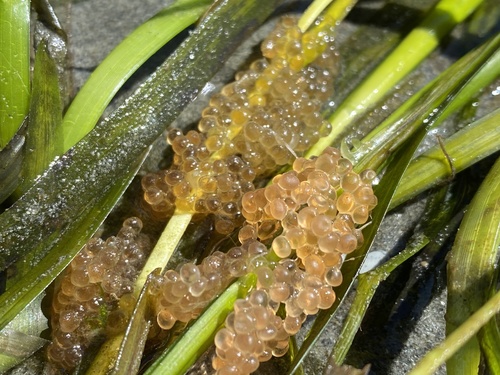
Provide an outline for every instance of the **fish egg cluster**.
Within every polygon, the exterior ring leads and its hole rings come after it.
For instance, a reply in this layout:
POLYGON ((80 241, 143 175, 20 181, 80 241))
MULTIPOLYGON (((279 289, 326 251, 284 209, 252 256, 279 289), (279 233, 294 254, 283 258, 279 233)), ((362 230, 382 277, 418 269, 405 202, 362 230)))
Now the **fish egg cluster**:
POLYGON ((257 370, 259 363, 269 360, 273 356, 278 357, 282 356, 287 352, 289 335, 285 329, 284 320, 275 314, 279 304, 273 303, 265 290, 254 290, 244 299, 240 299, 235 302, 234 311, 229 314, 225 321, 225 327, 218 331, 215 337, 216 355, 212 361, 212 365, 218 375, 232 374, 237 375, 249 374, 257 370))
POLYGON ((354 251, 362 241, 360 226, 366 222, 370 211, 378 203, 370 185, 376 174, 370 169, 359 174, 353 172, 351 162, 341 157, 338 149, 328 148, 321 156, 310 160, 299 158, 294 162, 292 171, 276 176, 268 187, 246 193, 242 200, 243 214, 247 221, 237 234, 241 245, 231 248, 227 253, 217 252, 204 259, 200 265, 187 263, 157 279, 152 291, 156 305, 157 323, 163 329, 169 329, 178 321, 186 322, 197 317, 202 311, 232 280, 252 272, 257 276, 256 289, 245 300, 236 301, 234 312, 228 316, 225 327, 217 335, 215 341, 217 349, 213 364, 218 374, 249 374, 270 357, 283 355, 288 349, 288 338, 299 331, 306 317, 333 306, 336 296, 333 288, 342 284, 342 255, 354 251), (281 303, 285 306, 285 318, 276 317, 276 312, 281 303), (271 248, 280 260, 274 261, 265 243, 272 243, 271 248), (363 217, 356 214, 361 206, 369 213, 363 217))
MULTIPOLYGON (((336 297, 332 284, 304 269, 299 259, 283 259, 277 262, 267 260, 267 252, 263 251, 261 261, 251 263, 253 267, 249 271, 257 275, 256 289, 243 300, 238 300, 234 305, 234 312, 227 316, 224 328, 218 332, 215 338, 216 354, 213 360, 213 367, 217 370, 217 374, 248 374, 256 370, 260 362, 268 361, 272 356, 278 357, 284 355, 288 349, 288 338, 297 333, 308 315, 316 314, 320 309, 329 309, 333 304, 336 297), (285 317, 281 318, 275 315, 281 303, 285 305, 285 317)), ((339 286, 343 279, 339 268, 335 268, 336 276, 335 286, 339 286)))
POLYGON ((106 241, 96 238, 90 240, 68 266, 56 286, 52 304, 51 324, 52 328, 52 342, 48 348, 48 357, 50 362, 67 370, 74 368, 79 362, 85 349, 95 337, 106 333, 113 334, 124 329, 133 301, 132 292, 134 280, 144 264, 147 255, 151 248, 149 238, 141 233, 142 223, 140 219, 134 217, 126 220, 117 236, 109 237, 106 241))
POLYGON ((249 374, 255 371, 261 362, 269 360, 272 356, 279 357, 284 355, 288 349, 289 337, 295 335, 300 329, 307 316, 317 313, 319 309, 326 309, 332 306, 336 297, 332 287, 317 277, 300 268, 296 260, 284 259, 277 264, 269 262, 270 267, 264 264, 254 270, 258 278, 257 289, 251 292, 245 299, 237 300, 234 305, 234 312, 230 313, 225 322, 225 327, 220 330, 215 337, 216 355, 213 360, 212 364, 218 375, 229 374, 249 374), (281 303, 285 304, 286 317, 282 318, 275 315, 281 303))
POLYGON ((375 173, 369 169, 359 174, 352 170, 352 164, 346 159, 341 157, 339 149, 327 148, 323 154, 314 159, 297 158, 293 164, 293 170, 276 176, 271 185, 245 194, 242 199, 242 212, 247 222, 257 225, 271 221, 277 221, 283 229, 281 234, 272 241, 272 249, 279 258, 289 258, 293 252, 301 262, 303 267, 308 273, 335 285, 335 274, 342 261, 342 254, 347 254, 359 247, 363 240, 362 234, 358 226, 367 222, 370 213, 377 201, 371 186, 375 173))
MULTIPOLYGON (((157 323, 164 330, 170 329, 177 321, 186 322, 199 316, 203 309, 229 285, 235 278, 243 276, 250 272, 258 272, 265 267, 272 267, 271 262, 266 257, 268 253, 267 247, 255 238, 247 238, 241 245, 231 248, 227 253, 217 252, 203 259, 202 264, 184 263, 177 271, 169 270, 162 276, 154 280, 154 285, 150 291, 156 306, 157 323)), ((248 228, 239 230, 244 236, 248 228)))
POLYGON ((326 56, 322 55, 326 50, 330 48, 333 41, 333 34, 335 21, 329 14, 318 18, 315 23, 315 27, 303 34, 297 26, 297 20, 292 16, 286 16, 281 21, 261 45, 262 55, 269 59, 273 59, 279 57, 286 59, 287 63, 292 69, 299 70, 314 60, 319 65, 328 65, 332 63, 324 60, 326 56))
POLYGON ((257 275, 257 290, 244 300, 235 303, 235 312, 226 319, 226 327, 217 334, 215 341, 217 349, 213 364, 218 374, 248 374, 256 370, 258 363, 269 359, 271 355, 279 356, 284 354, 288 348, 288 337, 298 332, 307 315, 314 315, 321 309, 327 309, 335 303, 336 296, 333 288, 342 284, 341 264, 343 260, 342 255, 354 251, 363 240, 359 225, 364 224, 377 201, 370 185, 376 174, 368 169, 360 174, 353 172, 351 162, 341 157, 338 149, 328 148, 323 154, 311 161, 300 157, 294 162, 292 171, 276 176, 269 186, 245 194, 242 199, 243 214, 248 223, 239 232, 240 241, 257 238, 263 240, 274 237, 271 247, 273 251, 281 260, 277 262, 262 262, 251 270, 257 275), (260 299, 268 306, 267 310, 251 306, 248 302, 254 293, 259 293, 260 299), (280 304, 285 304, 285 319, 264 315, 271 310, 275 312, 280 304), (261 327, 262 316, 279 325, 271 327, 261 327), (277 336, 269 335, 269 343, 264 339, 269 331, 277 336), (274 236, 282 229, 281 235, 274 236))
POLYGON ((276 31, 261 44, 265 58, 253 62, 248 70, 237 73, 235 82, 229 84, 211 98, 209 106, 204 109, 198 127, 199 131, 190 131, 184 134, 179 129, 171 129, 167 138, 175 154, 173 164, 169 170, 147 175, 143 178, 144 199, 155 211, 167 213, 175 206, 182 211, 214 214, 216 218, 216 230, 221 233, 231 233, 235 227, 235 218, 239 217, 241 210, 239 202, 243 194, 254 189, 254 183, 260 177, 267 176, 281 166, 292 163, 296 154, 304 152, 321 137, 328 135, 332 126, 320 116, 322 103, 331 95, 333 76, 335 72, 336 58, 325 34, 302 34, 293 19, 288 17, 279 24, 276 31), (321 46, 314 50, 314 58, 304 56, 303 47, 315 44, 321 46))
POLYGON ((158 325, 165 330, 170 329, 177 321, 188 322, 192 319, 196 318, 212 299, 218 295, 229 283, 233 278, 227 271, 228 264, 226 254, 217 252, 207 257, 206 257, 200 265, 196 265, 192 263, 186 263, 181 266, 178 271, 169 270, 163 275, 153 280, 153 284, 150 289, 150 293, 155 304, 157 320, 158 325))

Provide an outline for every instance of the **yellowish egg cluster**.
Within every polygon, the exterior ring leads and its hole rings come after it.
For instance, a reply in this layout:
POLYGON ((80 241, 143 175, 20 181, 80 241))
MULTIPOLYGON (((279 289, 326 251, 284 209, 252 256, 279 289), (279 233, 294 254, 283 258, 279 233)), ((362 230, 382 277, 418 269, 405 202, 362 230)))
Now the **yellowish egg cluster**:
MULTIPOLYGON (((341 157, 338 149, 329 148, 316 159, 297 158, 293 164, 293 170, 276 176, 271 185, 245 194, 242 199, 242 212, 247 222, 257 227, 258 233, 262 232, 263 226, 283 229, 282 233, 273 240, 272 249, 281 258, 287 258, 294 252, 307 272, 327 281, 336 274, 342 260, 341 254, 347 254, 355 250, 363 240, 361 230, 356 226, 366 223, 370 212, 376 204, 377 200, 371 187, 375 172, 367 170, 360 175, 354 172, 350 161, 341 157), (280 223, 273 226, 273 222, 280 223)), ((330 285, 337 283, 332 279, 330 285)))
POLYGON ((237 300, 234 306, 234 311, 228 315, 225 321, 225 327, 218 331, 215 337, 216 355, 213 360, 212 364, 218 375, 237 375, 248 374, 257 370, 259 363, 269 360, 273 356, 279 357, 287 352, 289 335, 286 331, 284 321, 275 314, 279 304, 273 303, 265 290, 254 290, 244 299, 237 300))
POLYGON ((213 364, 218 374, 247 374, 255 370, 252 366, 257 362, 269 359, 266 354, 281 355, 288 349, 288 337, 298 332, 306 316, 331 307, 336 297, 333 288, 342 284, 341 264, 343 260, 342 256, 357 249, 363 240, 359 226, 366 222, 377 201, 370 185, 376 174, 368 169, 359 175, 352 170, 352 164, 341 156, 338 149, 329 148, 317 158, 310 159, 299 158, 294 161, 292 171, 276 176, 271 185, 245 194, 242 199, 242 210, 248 224, 240 230, 240 239, 256 238, 263 240, 271 238, 282 229, 281 233, 272 240, 272 250, 282 260, 278 262, 262 262, 252 270, 257 276, 257 288, 260 293, 265 293, 268 303, 276 308, 282 302, 285 306, 286 317, 282 320, 281 336, 270 338, 271 345, 277 345, 277 349, 269 350, 266 341, 260 337, 256 328, 261 318, 250 309, 238 313, 235 304, 235 313, 239 320, 246 322, 247 331, 236 329, 234 325, 235 317, 231 318, 215 343, 220 342, 213 364), (247 343, 248 347, 244 348, 242 343, 247 343))
POLYGON ((191 263, 187 263, 181 266, 178 271, 171 270, 167 271, 164 275, 154 280, 150 293, 153 297, 156 306, 157 322, 160 327, 165 330, 172 328, 176 321, 187 322, 197 317, 210 301, 220 293, 229 283, 234 278, 228 271, 227 255, 223 253, 217 252, 203 260, 202 264, 198 265, 191 263))
POLYGON ((150 292, 155 302, 158 325, 163 329, 170 329, 177 321, 186 322, 197 317, 209 303, 223 291, 231 281, 250 272, 256 272, 265 265, 270 263, 266 257, 268 253, 267 247, 256 239, 247 239, 242 245, 231 248, 227 253, 217 252, 203 259, 200 265, 189 263, 183 264, 177 271, 169 270, 163 276, 156 278, 150 292))
POLYGON ((203 110, 197 131, 190 131, 185 135, 178 129, 171 130, 167 138, 175 154, 173 166, 168 170, 145 176, 142 182, 145 200, 156 212, 169 212, 174 205, 182 211, 214 214, 216 218, 216 230, 221 233, 231 233, 235 227, 235 220, 240 214, 239 202, 243 194, 254 189, 254 182, 260 177, 268 175, 282 166, 292 163, 297 154, 305 151, 320 138, 329 134, 331 125, 321 117, 321 105, 331 94, 336 59, 326 34, 303 35, 298 28, 294 19, 287 17, 278 26, 275 32, 262 44, 263 54, 267 59, 258 60, 251 64, 250 69, 236 74, 236 81, 227 85, 211 98, 209 106, 203 110), (307 66, 303 50, 303 37, 307 40, 307 45, 316 43, 319 47, 314 51, 315 61, 307 66))
POLYGON ((326 50, 330 48, 333 40, 333 35, 335 20, 329 15, 319 17, 316 21, 315 25, 308 31, 303 34, 297 26, 297 20, 291 16, 284 17, 281 22, 272 32, 261 45, 261 50, 264 57, 271 59, 278 57, 285 59, 288 65, 295 70, 300 70, 314 60, 316 64, 330 66, 331 62, 327 61, 329 54, 323 55, 326 50))
POLYGON ((56 366, 69 370, 75 367, 79 362, 85 349, 96 336, 115 333, 123 330, 128 319, 128 314, 133 303, 131 295, 134 280, 144 263, 151 246, 148 237, 140 233, 142 228, 142 222, 137 218, 129 218, 124 223, 117 236, 110 237, 105 241, 96 238, 89 241, 80 253, 76 256, 60 278, 53 296, 51 321, 52 331, 52 342, 48 348, 48 359, 56 366))

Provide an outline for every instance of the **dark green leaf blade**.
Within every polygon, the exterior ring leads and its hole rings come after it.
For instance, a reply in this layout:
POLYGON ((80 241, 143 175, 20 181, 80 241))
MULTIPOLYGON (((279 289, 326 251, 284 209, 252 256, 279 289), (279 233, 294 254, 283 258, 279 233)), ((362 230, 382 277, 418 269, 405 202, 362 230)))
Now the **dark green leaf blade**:
POLYGON ((45 41, 51 58, 54 62, 57 71, 63 108, 66 108, 69 103, 71 98, 72 86, 72 78, 68 67, 70 63, 68 47, 68 37, 66 33, 63 29, 54 9, 48 0, 31 0, 32 9, 36 12, 36 19, 34 27, 33 44, 36 46, 45 41))
POLYGON ((21 184, 16 191, 17 195, 22 195, 33 182, 38 175, 42 174, 52 160, 58 155, 62 154, 62 134, 60 126, 62 119, 62 105, 59 86, 57 69, 55 64, 48 52, 46 43, 44 41, 38 46, 35 61, 32 86, 32 91, 28 121, 26 148, 24 159, 21 184))

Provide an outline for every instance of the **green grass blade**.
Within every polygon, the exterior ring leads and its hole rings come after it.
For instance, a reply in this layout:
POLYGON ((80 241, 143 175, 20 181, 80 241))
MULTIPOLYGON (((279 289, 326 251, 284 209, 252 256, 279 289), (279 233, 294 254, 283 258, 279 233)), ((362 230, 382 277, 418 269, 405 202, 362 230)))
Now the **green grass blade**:
POLYGON ((72 73, 68 67, 70 64, 68 37, 52 6, 48 0, 31 0, 32 11, 36 12, 36 22, 34 27, 38 31, 33 34, 33 44, 37 46, 44 40, 56 67, 57 71, 63 108, 67 108, 72 98, 73 92, 72 73))
MULTIPOLYGON (((447 332, 451 333, 464 322, 489 299, 491 287, 496 288, 496 266, 500 241, 500 158, 493 166, 474 197, 466 213, 448 258, 447 274, 448 278, 448 300, 446 316, 447 326, 447 332)), ((447 370, 450 375, 459 374, 477 374, 480 360, 480 349, 477 338, 471 338, 460 351, 447 362, 447 370)))
POLYGON ((227 316, 233 309, 234 302, 239 298, 244 298, 249 290, 256 282, 256 277, 252 273, 236 281, 223 292, 205 311, 194 323, 190 325, 176 341, 173 345, 169 347, 156 362, 146 370, 145 375, 182 375, 213 342, 213 339, 217 330, 222 324, 227 316))
POLYGON ((347 15, 357 2, 357 0, 315 0, 306 10, 298 22, 298 26, 303 32, 307 30, 318 17, 324 9, 323 15, 331 18, 336 23, 340 23, 347 15))
POLYGON ((70 148, 94 128, 106 107, 116 93, 125 82, 142 64, 165 44, 180 32, 193 23, 204 13, 212 1, 208 0, 178 0, 136 29, 117 46, 102 62, 91 75, 69 107, 63 119, 64 145, 64 151, 70 148))
POLYGON ((303 32, 309 28, 318 17, 321 13, 333 0, 314 0, 312 4, 308 6, 308 7, 301 17, 298 23, 298 26, 303 32))
POLYGON ((342 102, 354 88, 360 84, 363 80, 403 38, 423 17, 435 3, 435 0, 426 0, 413 3, 411 8, 407 7, 405 0, 393 0, 377 11, 344 42, 340 43, 338 50, 339 56, 342 56, 342 64, 345 68, 335 82, 335 91, 332 98, 333 102, 338 104, 342 102))
POLYGON ((465 342, 473 337, 485 323, 494 318, 500 311, 500 290, 493 297, 471 316, 459 327, 451 334, 447 337, 445 341, 426 355, 408 375, 430 375, 435 374, 439 367, 460 349, 465 342))
MULTIPOLYGON (((154 140, 163 132, 165 124, 172 121, 217 71, 246 35, 250 33, 269 16, 278 4, 278 0, 268 1, 264 4, 258 1, 241 2, 234 0, 218 3, 212 13, 206 16, 201 24, 152 77, 121 107, 108 118, 100 123, 87 137, 61 158, 35 182, 34 186, 10 208, 0 216, 0 266, 2 270, 18 261, 26 261, 32 268, 32 272, 40 276, 60 261, 53 249, 72 238, 79 223, 95 210, 101 209, 100 199, 129 173, 131 165, 135 165, 154 140), (215 57, 207 60, 206 54, 215 57)), ((15 309, 21 309, 29 300, 16 300, 11 293, 11 300, 4 295, 0 296, 0 306, 16 305, 15 309)), ((10 320, 0 309, 0 327, 10 320)), ((82 244, 92 233, 78 239, 82 244)))
POLYGON ((497 319, 492 319, 478 332, 479 343, 486 359, 487 364, 491 374, 500 374, 500 357, 498 354, 498 349, 500 346, 500 328, 497 319))
POLYGON ((6 146, 21 125, 28 113, 30 89, 30 0, 6 0, 0 2, 0 126, 0 149, 6 146))
POLYGON ((23 180, 16 193, 19 197, 31 185, 35 178, 41 174, 55 157, 63 153, 62 142, 62 134, 60 126, 62 119, 62 105, 58 80, 58 75, 56 66, 49 54, 45 42, 42 42, 38 47, 35 60, 30 107, 30 111, 28 121, 28 130, 22 175, 23 180))
MULTIPOLYGON (((288 366, 289 368, 291 364, 293 360, 293 359, 298 351, 298 347, 297 340, 296 336, 291 336, 290 339, 289 349, 286 355, 286 359, 288 360, 288 366)), ((304 369, 302 365, 297 368, 295 375, 305 375, 304 369)))
MULTIPOLYGON (((456 174, 495 152, 500 150, 500 126, 500 108, 483 117, 443 141, 446 152, 451 159, 456 174)), ((422 155, 413 160, 406 172, 395 194, 391 207, 391 209, 410 199, 429 188, 441 184, 453 176, 447 159, 442 149, 437 145, 422 155)))
POLYGON ((308 152, 307 156, 318 155, 327 147, 338 142, 338 137, 345 132, 355 118, 364 113, 391 90, 394 86, 398 82, 412 70, 431 52, 438 46, 440 38, 447 34, 456 24, 464 20, 481 2, 480 0, 461 1, 451 0, 441 0, 425 19, 419 27, 415 28, 377 68, 346 98, 329 119, 332 125, 332 130, 328 137, 323 138, 312 148, 308 152))
POLYGON ((135 284, 135 291, 140 292, 149 275, 154 269, 159 268, 163 269, 167 264, 171 256, 176 248, 192 218, 192 214, 188 213, 175 213, 170 219, 157 242, 140 274, 137 278, 135 284))

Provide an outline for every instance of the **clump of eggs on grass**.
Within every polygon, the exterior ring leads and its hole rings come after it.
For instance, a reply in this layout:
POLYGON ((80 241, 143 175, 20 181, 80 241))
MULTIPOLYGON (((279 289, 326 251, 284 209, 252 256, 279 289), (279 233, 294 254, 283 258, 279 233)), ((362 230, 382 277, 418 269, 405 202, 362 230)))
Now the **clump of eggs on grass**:
MULTIPOLYGON (((293 17, 285 17, 261 46, 263 58, 253 62, 248 70, 237 73, 236 79, 211 98, 209 106, 204 109, 196 131, 169 130, 167 139, 174 153, 173 164, 169 169, 146 175, 142 180, 145 201, 156 215, 167 217, 173 211, 212 215, 215 220, 215 231, 228 235, 238 229, 239 244, 225 253, 218 251, 204 258, 200 264, 186 263, 153 279, 149 292, 159 328, 169 331, 177 321, 188 322, 200 315, 207 305, 234 280, 251 272, 257 275, 257 286, 243 299, 238 300, 215 339, 216 353, 212 364, 218 374, 248 374, 256 370, 260 362, 286 354, 289 336, 297 333, 307 316, 330 307, 335 300, 334 288, 342 283, 341 267, 343 256, 359 247, 363 240, 360 228, 367 220, 377 200, 370 185, 376 174, 369 170, 357 174, 352 169, 352 164, 333 148, 328 148, 318 157, 307 159, 296 156, 307 150, 320 138, 329 134, 331 126, 321 117, 321 107, 331 94, 336 67, 336 58, 328 28, 303 35, 293 17), (292 165, 292 170, 274 177, 271 184, 264 188, 255 187, 285 165, 292 165), (281 304, 286 314, 276 315, 281 304)), ((141 234, 142 222, 137 217, 126 220, 119 234, 106 240, 92 239, 70 265, 58 284, 53 303, 52 327, 53 341, 48 350, 49 361, 70 371, 79 363, 85 349, 95 335, 123 330, 130 316, 134 300, 131 296, 133 283, 150 249, 148 238, 141 234)))

